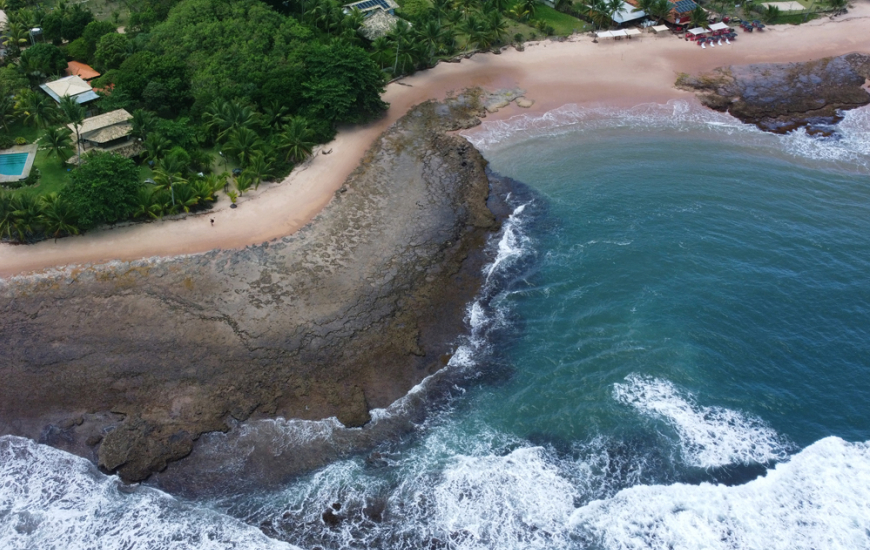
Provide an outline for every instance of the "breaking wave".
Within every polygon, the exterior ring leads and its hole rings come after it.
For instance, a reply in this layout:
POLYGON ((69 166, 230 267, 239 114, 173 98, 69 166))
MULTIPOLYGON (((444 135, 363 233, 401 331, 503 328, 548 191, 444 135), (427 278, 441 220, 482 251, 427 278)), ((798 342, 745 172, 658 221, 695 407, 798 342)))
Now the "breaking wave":
POLYGON ((767 463, 786 458, 791 446, 771 428, 759 419, 727 408, 700 406, 692 395, 679 390, 669 381, 633 374, 626 377, 625 382, 615 384, 613 392, 615 399, 622 404, 629 405, 644 415, 662 419, 676 430, 679 437, 683 459, 689 465, 702 468, 711 468, 736 464, 767 463))
POLYGON ((24 438, 3 435, 0 439, 0 547, 7 550, 43 548, 88 549, 129 549, 164 550, 185 548, 220 549, 291 549, 296 547, 267 537, 259 530, 228 516, 182 502, 153 488, 123 485, 116 476, 104 476, 87 460, 24 438))
POLYGON ((787 548, 793 550, 829 549, 868 549, 870 544, 867 528, 870 523, 870 446, 866 443, 849 443, 834 436, 815 443, 768 472, 766 476, 737 487, 705 484, 698 485, 638 486, 626 489, 611 498, 594 502, 577 510, 569 522, 585 546, 610 549, 726 550, 787 548))

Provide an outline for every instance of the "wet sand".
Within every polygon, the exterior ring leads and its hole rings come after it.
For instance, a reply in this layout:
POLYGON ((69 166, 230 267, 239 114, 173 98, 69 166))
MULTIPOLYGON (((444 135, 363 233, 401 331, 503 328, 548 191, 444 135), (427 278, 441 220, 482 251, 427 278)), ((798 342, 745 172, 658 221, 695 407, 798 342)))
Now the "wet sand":
POLYGON ((729 64, 802 61, 857 51, 870 53, 870 3, 861 1, 846 15, 830 21, 827 17, 799 26, 771 26, 764 32, 742 33, 732 45, 704 49, 669 34, 658 36, 650 34, 630 40, 593 42, 589 36, 576 36, 564 42, 545 41, 527 44, 524 53, 508 47, 503 53, 476 55, 459 63, 445 63, 389 85, 384 98, 392 105, 384 117, 368 125, 341 129, 334 141, 321 148, 331 155, 317 154, 280 183, 267 184, 239 199, 239 209, 229 209, 229 200, 223 196, 212 211, 184 218, 92 231, 82 236, 41 242, 31 246, 0 245, 0 278, 67 265, 200 253, 215 249, 239 248, 292 234, 308 223, 326 206, 377 137, 415 104, 472 86, 492 89, 521 87, 535 104, 529 109, 521 109, 513 104, 488 117, 505 118, 522 113, 542 113, 566 104, 630 106, 692 96, 672 87, 679 72, 694 73, 729 64))

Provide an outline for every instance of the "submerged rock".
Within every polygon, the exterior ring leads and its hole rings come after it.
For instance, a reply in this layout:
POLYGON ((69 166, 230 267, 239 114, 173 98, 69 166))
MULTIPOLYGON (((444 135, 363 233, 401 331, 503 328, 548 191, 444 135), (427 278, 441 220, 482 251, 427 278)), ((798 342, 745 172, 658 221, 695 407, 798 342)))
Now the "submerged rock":
POLYGON ((70 268, 49 274, 0 280, 0 433, 31 437, 95 460, 103 469, 138 482, 188 454, 202 433, 228 430, 240 420, 274 417, 320 419, 334 416, 348 427, 368 423, 370 408, 385 407, 442 365, 454 337, 463 330, 464 307, 480 286, 478 249, 496 220, 487 207, 488 185, 484 159, 467 141, 446 131, 476 125, 483 106, 478 93, 465 93, 444 103, 428 102, 413 109, 379 138, 329 206, 299 233, 260 245, 190 256, 70 268))
POLYGON ((843 119, 840 111, 870 104, 870 94, 862 87, 870 76, 870 56, 853 53, 841 56, 800 63, 760 64, 723 67, 708 73, 695 76, 683 75, 677 81, 677 87, 697 92, 697 96, 704 105, 718 111, 727 112, 744 122, 754 124, 765 132, 785 133, 806 126, 808 133, 829 136, 833 131, 831 126, 843 119))

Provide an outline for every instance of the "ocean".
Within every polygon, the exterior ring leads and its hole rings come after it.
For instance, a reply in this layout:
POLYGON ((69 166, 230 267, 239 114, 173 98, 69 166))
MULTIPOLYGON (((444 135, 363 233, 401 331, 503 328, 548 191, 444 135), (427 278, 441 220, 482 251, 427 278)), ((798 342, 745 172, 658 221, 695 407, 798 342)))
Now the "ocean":
MULTIPOLYGON (((846 112, 837 139, 818 140, 799 133, 771 135, 685 101, 623 110, 566 106, 541 116, 521 116, 471 129, 465 137, 483 151, 493 172, 517 181, 506 200, 513 212, 487 246, 493 260, 484 270, 485 287, 468 309, 468 327, 447 367, 387 410, 374 411, 375 426, 406 415, 412 429, 370 451, 340 457, 321 469, 268 490, 228 491, 204 498, 176 498, 147 485, 129 487, 97 471, 88 461, 19 437, 0 437, 0 549, 352 548, 393 549, 870 549, 870 108, 846 112), (437 392, 425 415, 410 414, 408 401, 437 392)), ((333 421, 306 422, 278 420, 247 426, 278 447, 313 439, 338 440, 343 429, 333 421)), ((226 451, 244 453, 245 441, 226 451)))

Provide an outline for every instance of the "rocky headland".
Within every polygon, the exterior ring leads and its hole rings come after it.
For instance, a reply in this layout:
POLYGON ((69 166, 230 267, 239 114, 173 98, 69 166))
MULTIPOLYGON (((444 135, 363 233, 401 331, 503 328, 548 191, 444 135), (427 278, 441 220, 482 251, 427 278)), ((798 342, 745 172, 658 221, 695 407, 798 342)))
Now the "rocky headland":
POLYGON ((226 432, 243 421, 278 417, 315 420, 334 416, 347 427, 362 426, 370 420, 369 409, 387 406, 448 361, 453 340, 462 331, 466 305, 480 287, 481 249, 487 234, 498 224, 487 204, 489 189, 485 160, 466 140, 447 132, 478 124, 485 100, 473 90, 440 103, 427 102, 412 109, 378 139, 328 207, 300 233, 240 250, 217 250, 198 255, 68 268, 0 281, 0 434, 22 435, 92 459, 105 471, 118 473, 126 481, 140 481, 188 455, 204 432, 226 432))
POLYGON ((767 63, 721 67, 711 72, 693 76, 681 75, 677 81, 677 87, 695 92, 702 104, 717 111, 727 112, 744 122, 753 124, 766 132, 785 133, 804 126, 810 134, 831 135, 831 127, 842 119, 841 111, 870 104, 870 95, 865 85, 870 77, 870 56, 858 53, 837 56, 799 63, 767 63))

